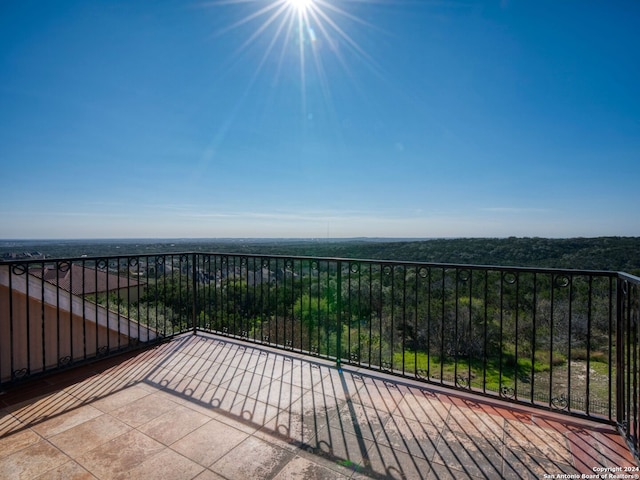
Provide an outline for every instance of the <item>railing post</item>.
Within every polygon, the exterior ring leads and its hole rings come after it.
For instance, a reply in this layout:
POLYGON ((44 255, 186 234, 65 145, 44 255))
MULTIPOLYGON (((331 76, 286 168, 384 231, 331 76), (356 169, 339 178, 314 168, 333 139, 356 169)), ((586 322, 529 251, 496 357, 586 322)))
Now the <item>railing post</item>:
POLYGON ((192 299, 192 318, 193 334, 195 335, 197 332, 197 267, 197 253, 192 253, 192 286, 193 290, 192 299))
POLYGON ((624 379, 626 368, 624 360, 625 350, 625 345, 624 330, 625 326, 624 317, 624 308, 625 304, 624 299, 624 289, 623 280, 618 276, 616 282, 616 420, 618 425, 624 425, 625 417, 625 404, 624 400, 625 392, 625 386, 624 379))
POLYGON ((342 345, 341 347, 342 325, 341 317, 342 313, 342 262, 338 260, 337 267, 337 312, 336 316, 337 324, 337 341, 336 364, 337 368, 341 371, 341 353, 342 345))

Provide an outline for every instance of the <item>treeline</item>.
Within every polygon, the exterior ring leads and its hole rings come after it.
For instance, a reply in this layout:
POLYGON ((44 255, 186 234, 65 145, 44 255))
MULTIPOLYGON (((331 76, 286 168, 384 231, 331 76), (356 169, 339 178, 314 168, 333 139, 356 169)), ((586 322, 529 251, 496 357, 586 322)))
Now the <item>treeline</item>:
POLYGON ((505 238, 469 238, 404 241, 356 239, 332 240, 134 240, 15 242, 2 248, 3 253, 21 252, 27 250, 41 251, 49 257, 67 257, 111 255, 129 255, 193 251, 199 252, 331 257, 485 265, 499 265, 623 271, 640 275, 640 237, 607 237, 562 239, 509 237, 505 238))

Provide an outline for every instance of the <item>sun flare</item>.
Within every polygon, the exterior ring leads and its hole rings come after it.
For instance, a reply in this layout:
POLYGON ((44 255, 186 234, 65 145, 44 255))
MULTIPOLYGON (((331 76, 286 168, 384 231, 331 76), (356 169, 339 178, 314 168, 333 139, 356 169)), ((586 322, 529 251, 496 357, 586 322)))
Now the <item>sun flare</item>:
POLYGON ((298 11, 299 12, 305 12, 309 7, 310 9, 312 2, 313 4, 313 0, 287 0, 288 3, 290 7, 298 11))
POLYGON ((375 61, 361 46, 354 35, 376 28, 358 16, 355 12, 358 5, 395 0, 347 0, 343 2, 338 0, 213 0, 213 5, 227 6, 236 5, 244 10, 244 15, 221 29, 219 35, 235 31, 237 36, 242 31, 246 36, 231 55, 238 60, 251 48, 260 51, 254 74, 250 81, 250 86, 256 81, 261 73, 268 72, 272 75, 271 83, 276 85, 291 72, 292 59, 297 59, 298 80, 303 118, 307 118, 307 97, 317 94, 322 95, 327 103, 332 103, 331 80, 338 67, 341 77, 356 82, 352 69, 355 60, 366 65, 370 71, 377 71, 378 67, 375 61))

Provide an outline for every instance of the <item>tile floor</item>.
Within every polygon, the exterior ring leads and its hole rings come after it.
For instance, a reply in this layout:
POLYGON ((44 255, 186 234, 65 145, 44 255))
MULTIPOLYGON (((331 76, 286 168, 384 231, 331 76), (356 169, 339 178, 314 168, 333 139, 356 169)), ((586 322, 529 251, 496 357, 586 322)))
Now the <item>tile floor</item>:
POLYGON ((624 442, 612 427, 585 421, 358 370, 338 370, 330 363, 204 335, 185 335, 148 350, 117 357, 36 380, 0 394, 0 479, 279 479, 380 479, 545 478, 545 474, 593 474, 596 467, 637 467, 624 442))

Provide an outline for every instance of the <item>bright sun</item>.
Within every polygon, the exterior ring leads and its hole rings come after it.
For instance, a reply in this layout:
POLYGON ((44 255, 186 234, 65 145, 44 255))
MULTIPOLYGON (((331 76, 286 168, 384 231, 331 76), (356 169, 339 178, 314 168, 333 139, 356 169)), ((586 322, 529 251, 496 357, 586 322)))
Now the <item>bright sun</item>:
POLYGON ((313 0, 287 0, 290 6, 300 12, 304 12, 305 11, 310 7, 313 2, 313 0))

